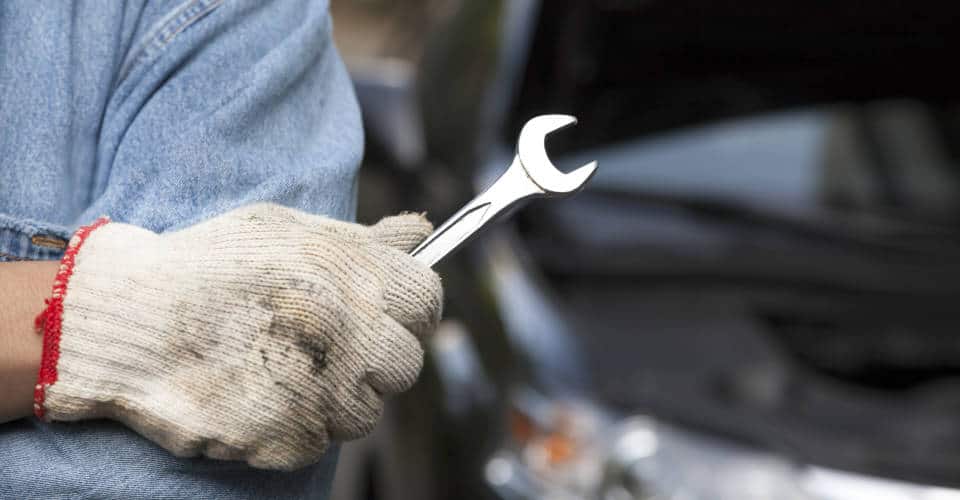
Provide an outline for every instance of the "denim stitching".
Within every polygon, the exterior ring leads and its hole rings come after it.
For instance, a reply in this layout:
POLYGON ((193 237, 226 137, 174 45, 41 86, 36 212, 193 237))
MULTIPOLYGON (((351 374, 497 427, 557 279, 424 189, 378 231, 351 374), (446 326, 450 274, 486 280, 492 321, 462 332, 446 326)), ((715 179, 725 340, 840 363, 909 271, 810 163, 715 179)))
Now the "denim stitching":
POLYGON ((50 237, 67 240, 72 232, 67 228, 58 225, 46 224, 27 219, 20 219, 0 213, 0 261, 25 260, 46 260, 57 258, 62 254, 62 250, 54 248, 47 248, 33 243, 32 238, 38 236, 50 237))
POLYGON ((62 255, 63 250, 48 248, 32 244, 28 235, 17 232, 0 232, 0 262, 13 261, 22 261, 45 260, 57 259, 62 255))
POLYGON ((161 50, 177 35, 203 17, 221 5, 225 0, 187 0, 169 14, 160 20, 142 40, 142 41, 126 60, 122 66, 117 81, 117 87, 124 81, 134 68, 148 60, 161 50))
POLYGON ((22 261, 27 260, 26 258, 15 255, 1 251, 0 252, 0 259, 3 259, 3 261, 22 261))

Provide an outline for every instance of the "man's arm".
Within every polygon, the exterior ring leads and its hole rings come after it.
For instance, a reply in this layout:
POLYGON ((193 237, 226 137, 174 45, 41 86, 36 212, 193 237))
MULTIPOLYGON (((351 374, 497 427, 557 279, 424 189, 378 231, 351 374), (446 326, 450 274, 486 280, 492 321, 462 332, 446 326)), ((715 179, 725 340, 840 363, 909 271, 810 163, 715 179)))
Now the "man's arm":
POLYGON ((352 85, 333 43, 326 0, 295 0, 265 4, 262 0, 236 0, 228 2, 195 2, 220 6, 182 31, 169 26, 154 31, 161 39, 147 42, 147 46, 162 45, 163 50, 146 49, 144 57, 136 57, 118 83, 99 130, 96 172, 102 177, 89 207, 73 221, 78 225, 86 224, 105 214, 115 221, 128 223, 161 233, 186 227, 241 206, 259 202, 272 202, 308 212, 346 220, 353 218, 356 171, 363 151, 362 124, 352 85))
POLYGON ((57 268, 58 262, 15 262, 0 264, 0 423, 31 415, 32 411, 33 393, 42 351, 42 337, 34 331, 34 319, 44 308, 44 299, 49 297, 57 268))

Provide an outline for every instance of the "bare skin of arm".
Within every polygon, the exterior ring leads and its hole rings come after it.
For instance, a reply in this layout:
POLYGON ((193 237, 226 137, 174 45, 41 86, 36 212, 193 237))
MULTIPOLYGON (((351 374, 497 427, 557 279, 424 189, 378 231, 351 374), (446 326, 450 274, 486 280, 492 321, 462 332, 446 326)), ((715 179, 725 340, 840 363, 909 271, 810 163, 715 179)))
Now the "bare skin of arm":
POLYGON ((0 423, 32 415, 33 392, 42 353, 42 337, 34 330, 34 318, 45 308, 44 299, 50 296, 52 284, 58 267, 58 262, 14 262, 0 264, 0 423))

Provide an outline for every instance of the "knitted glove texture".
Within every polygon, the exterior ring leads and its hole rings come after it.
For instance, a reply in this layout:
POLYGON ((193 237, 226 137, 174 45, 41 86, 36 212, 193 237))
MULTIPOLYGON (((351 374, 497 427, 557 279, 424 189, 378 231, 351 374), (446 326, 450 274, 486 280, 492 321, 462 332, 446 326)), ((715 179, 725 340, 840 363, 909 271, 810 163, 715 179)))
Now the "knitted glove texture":
POLYGON ((337 221, 270 204, 258 204, 239 209, 180 231, 159 235, 131 225, 110 223, 91 233, 78 252, 64 298, 56 382, 46 388, 42 410, 50 420, 117 419, 176 455, 247 461, 253 467, 288 470, 316 462, 332 440, 349 440, 368 434, 380 416, 383 396, 408 389, 418 376, 424 355, 419 340, 433 330, 441 312, 442 290, 438 275, 406 254, 433 230, 426 218, 413 214, 390 217, 371 227, 337 221))

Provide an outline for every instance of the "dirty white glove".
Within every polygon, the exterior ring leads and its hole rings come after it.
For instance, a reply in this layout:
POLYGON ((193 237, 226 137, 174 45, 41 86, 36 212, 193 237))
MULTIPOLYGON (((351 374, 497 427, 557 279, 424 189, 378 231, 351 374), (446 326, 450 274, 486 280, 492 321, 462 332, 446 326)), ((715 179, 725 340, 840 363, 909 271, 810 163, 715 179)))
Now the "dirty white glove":
POLYGON ((131 225, 110 222, 91 231, 81 230, 71 243, 47 310, 37 319, 45 334, 45 351, 37 392, 36 412, 49 420, 117 419, 177 455, 243 460, 255 467, 290 470, 317 461, 332 440, 349 440, 369 433, 381 413, 383 395, 407 390, 419 375, 423 352, 418 339, 432 331, 440 314, 443 294, 437 274, 406 254, 433 229, 428 221, 416 213, 390 217, 370 227, 323 218, 268 203, 238 209, 181 231, 159 235, 131 225))

